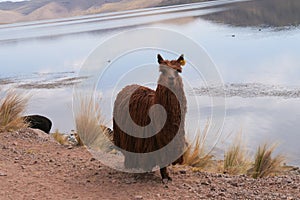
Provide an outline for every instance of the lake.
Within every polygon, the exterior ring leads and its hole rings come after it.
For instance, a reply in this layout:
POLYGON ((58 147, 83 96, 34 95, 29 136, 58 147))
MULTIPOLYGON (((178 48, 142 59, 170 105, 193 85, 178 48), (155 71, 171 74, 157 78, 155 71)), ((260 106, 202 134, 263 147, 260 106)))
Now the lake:
MULTIPOLYGON (((172 31, 185 36, 200 46, 211 61, 221 79, 223 86, 206 84, 205 77, 196 76, 188 59, 190 55, 184 52, 184 43, 168 38, 172 43, 182 47, 188 63, 183 70, 182 76, 190 85, 186 90, 188 101, 188 111, 186 125, 189 134, 193 135, 197 128, 204 129, 205 125, 211 118, 213 110, 220 105, 212 104, 212 97, 223 97, 221 91, 225 92, 226 96, 222 105, 225 113, 215 116, 222 118, 221 129, 218 129, 218 141, 217 148, 222 150, 233 142, 237 135, 241 134, 246 142, 250 152, 254 152, 258 145, 266 142, 271 143, 275 142, 280 143, 276 151, 282 153, 288 157, 288 164, 300 166, 300 148, 298 144, 300 140, 300 78, 300 30, 299 25, 300 19, 295 9, 299 11, 297 0, 288 1, 292 4, 280 4, 279 0, 276 8, 270 8, 270 0, 258 1, 235 1, 224 0, 184 5, 94 15, 55 20, 0 25, 0 61, 1 65, 0 84, 1 89, 16 87, 23 91, 30 93, 32 97, 27 112, 29 114, 42 114, 51 118, 53 125, 52 132, 56 129, 67 133, 75 129, 72 106, 73 86, 87 78, 80 75, 80 71, 87 58, 102 44, 114 35, 127 31, 145 28, 154 28, 172 31), (280 13, 288 13, 279 20, 276 15, 276 11, 281 17, 280 13), (254 7, 256 12, 252 12, 254 7)), ((115 85, 124 72, 132 70, 141 63, 155 64, 158 51, 167 58, 173 58, 172 49, 140 49, 127 55, 123 55, 111 63, 111 67, 103 81, 98 83, 97 88, 101 88, 106 91, 113 89, 117 92, 128 83, 140 83, 155 88, 155 83, 159 71, 145 66, 145 70, 135 71, 141 76, 131 76, 115 85), (148 82, 143 82, 149 77, 148 82)), ((103 94, 103 111, 107 122, 111 126, 112 111, 111 106, 115 97, 103 94)), ((215 135, 211 135, 208 139, 213 143, 215 135)), ((145 36, 145 40, 151 40, 151 36, 145 36)), ((134 43, 134 39, 127 42, 134 43)))

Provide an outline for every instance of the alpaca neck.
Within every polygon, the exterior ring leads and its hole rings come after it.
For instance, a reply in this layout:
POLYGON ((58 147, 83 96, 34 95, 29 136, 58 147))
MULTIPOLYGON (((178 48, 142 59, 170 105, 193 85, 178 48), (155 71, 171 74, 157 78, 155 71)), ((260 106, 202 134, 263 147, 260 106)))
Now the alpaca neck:
POLYGON ((155 103, 164 106, 164 107, 168 113, 172 113, 176 110, 180 110, 180 106, 181 108, 186 106, 186 100, 184 95, 183 86, 181 85, 176 85, 172 88, 170 89, 167 87, 160 84, 159 83, 156 89, 154 100, 155 103))

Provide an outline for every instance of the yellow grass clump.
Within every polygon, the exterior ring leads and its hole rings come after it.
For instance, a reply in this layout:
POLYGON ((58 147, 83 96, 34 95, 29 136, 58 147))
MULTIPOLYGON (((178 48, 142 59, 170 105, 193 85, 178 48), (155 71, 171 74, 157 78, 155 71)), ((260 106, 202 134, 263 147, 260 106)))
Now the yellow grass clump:
POLYGON ((64 145, 68 145, 69 143, 66 136, 63 134, 58 131, 60 130, 56 130, 52 135, 52 136, 59 144, 64 145))
POLYGON ((22 116, 26 109, 29 101, 29 96, 22 93, 18 93, 17 91, 13 90, 8 90, 1 99, 0 102, 0 132, 18 130, 18 129, 26 127, 27 125, 24 121, 22 117, 22 116))
POLYGON ((207 123, 202 133, 199 130, 197 133, 196 138, 197 139, 190 143, 190 144, 187 149, 183 155, 183 165, 185 165, 193 167, 199 170, 203 169, 209 165, 213 162, 212 157, 213 159, 213 155, 209 152, 206 152, 207 135, 208 133, 209 123, 207 123))
POLYGON ((244 146, 240 135, 229 148, 227 152, 225 152, 224 161, 224 172, 227 173, 235 175, 241 174, 245 174, 249 168, 250 166, 250 162, 248 158, 247 153, 244 146))
POLYGON ((255 155, 255 161, 252 168, 248 171, 248 175, 249 174, 254 178, 260 178, 272 175, 274 175, 282 170, 283 163, 285 159, 282 155, 278 155, 272 158, 272 155, 277 145, 269 145, 265 144, 259 146, 255 155))
POLYGON ((78 142, 78 145, 84 145, 89 148, 96 149, 106 149, 108 146, 108 139, 105 135, 105 130, 101 125, 104 121, 100 107, 99 101, 96 101, 92 96, 88 96, 82 97, 82 95, 79 99, 79 103, 78 108, 76 108, 77 112, 75 114, 75 120, 77 132, 76 138, 78 142))

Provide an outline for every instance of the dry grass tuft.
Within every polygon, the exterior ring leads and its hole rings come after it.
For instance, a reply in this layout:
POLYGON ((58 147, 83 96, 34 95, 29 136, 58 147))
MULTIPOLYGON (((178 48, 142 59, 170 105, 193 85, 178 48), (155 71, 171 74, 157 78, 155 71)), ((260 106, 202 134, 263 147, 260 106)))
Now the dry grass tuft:
POLYGON ((52 135, 52 136, 56 141, 62 145, 68 145, 69 143, 66 136, 63 134, 58 131, 60 130, 56 130, 52 135))
POLYGON ((183 165, 186 165, 191 166, 198 169, 203 169, 212 163, 213 154, 212 156, 210 151, 208 154, 206 151, 206 144, 209 125, 209 123, 207 123, 202 133, 199 130, 197 133, 196 140, 190 143, 190 144, 186 151, 183 155, 183 165))
POLYGON ((18 129, 26 127, 27 125, 24 121, 22 117, 22 116, 26 109, 30 98, 29 97, 28 95, 24 95, 23 93, 18 93, 17 91, 13 90, 8 90, 4 96, 0 101, 0 132, 7 131, 11 131, 18 130, 18 129))
POLYGON ((273 145, 269 146, 266 144, 263 145, 258 147, 258 149, 255 156, 255 161, 252 168, 250 169, 248 173, 254 178, 260 178, 268 176, 273 175, 282 171, 283 161, 284 163, 285 159, 282 155, 278 155, 272 158, 272 155, 277 145, 273 145))
POLYGON ((241 135, 239 135, 232 145, 233 146, 230 146, 228 150, 225 154, 224 161, 224 172, 235 175, 241 174, 245 174, 249 168, 250 166, 250 162, 246 151, 241 138, 241 135))
POLYGON ((79 145, 84 145, 90 148, 97 149, 106 149, 108 145, 108 139, 105 135, 105 131, 102 127, 101 124, 103 124, 104 120, 100 107, 99 102, 101 101, 96 101, 95 102, 93 97, 86 96, 84 97, 79 97, 79 100, 80 104, 78 109, 77 107, 77 111, 75 114, 75 119, 77 132, 78 134, 76 138, 78 142, 79 145))

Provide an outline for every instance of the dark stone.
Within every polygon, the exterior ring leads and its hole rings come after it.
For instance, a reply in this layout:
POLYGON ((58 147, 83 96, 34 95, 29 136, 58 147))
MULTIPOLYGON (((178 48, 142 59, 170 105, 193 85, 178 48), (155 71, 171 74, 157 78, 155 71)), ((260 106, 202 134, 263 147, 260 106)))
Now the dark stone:
POLYGON ((52 121, 47 118, 43 116, 37 115, 28 115, 30 116, 25 116, 23 117, 25 122, 28 123, 30 128, 38 129, 43 131, 48 134, 49 134, 50 131, 52 126, 52 121))

